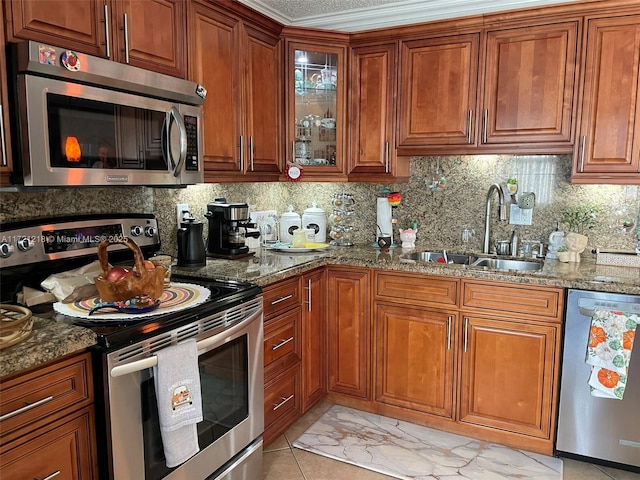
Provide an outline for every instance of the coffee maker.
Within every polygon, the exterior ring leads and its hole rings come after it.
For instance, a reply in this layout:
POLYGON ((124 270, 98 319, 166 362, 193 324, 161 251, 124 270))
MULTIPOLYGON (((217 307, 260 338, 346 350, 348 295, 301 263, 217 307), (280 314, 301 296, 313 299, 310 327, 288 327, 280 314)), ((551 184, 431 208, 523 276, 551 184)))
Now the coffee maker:
POLYGON ((207 255, 227 258, 248 255, 250 250, 245 244, 246 237, 259 238, 259 232, 247 232, 246 228, 256 228, 256 224, 250 222, 249 209, 247 203, 237 202, 228 203, 225 198, 216 198, 213 202, 208 204, 205 216, 209 222, 209 230, 207 246, 207 255))

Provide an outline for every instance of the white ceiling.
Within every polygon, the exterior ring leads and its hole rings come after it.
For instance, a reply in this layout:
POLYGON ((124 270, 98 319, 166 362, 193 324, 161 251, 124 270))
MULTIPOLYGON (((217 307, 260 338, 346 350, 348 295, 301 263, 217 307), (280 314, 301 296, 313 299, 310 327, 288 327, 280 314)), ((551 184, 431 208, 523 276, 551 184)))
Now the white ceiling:
POLYGON ((561 3, 569 3, 581 0, 237 0, 248 6, 285 25, 310 27, 350 32, 401 25, 501 11, 561 3))

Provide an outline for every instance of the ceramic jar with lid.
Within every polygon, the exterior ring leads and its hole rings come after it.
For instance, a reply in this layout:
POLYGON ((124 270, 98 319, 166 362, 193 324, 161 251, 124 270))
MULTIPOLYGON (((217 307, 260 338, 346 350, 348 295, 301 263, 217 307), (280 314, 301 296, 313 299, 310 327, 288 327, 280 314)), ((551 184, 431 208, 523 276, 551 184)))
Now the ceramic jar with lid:
POLYGON ((318 207, 316 202, 314 201, 311 207, 304 210, 302 217, 302 228, 307 229, 313 229, 315 232, 315 241, 321 243, 326 242, 327 222, 325 211, 318 207))
POLYGON ((280 220, 280 241, 283 242, 289 243, 293 241, 293 232, 296 230, 301 228, 301 218, 299 214, 293 211, 293 206, 289 205, 289 211, 282 214, 280 220))

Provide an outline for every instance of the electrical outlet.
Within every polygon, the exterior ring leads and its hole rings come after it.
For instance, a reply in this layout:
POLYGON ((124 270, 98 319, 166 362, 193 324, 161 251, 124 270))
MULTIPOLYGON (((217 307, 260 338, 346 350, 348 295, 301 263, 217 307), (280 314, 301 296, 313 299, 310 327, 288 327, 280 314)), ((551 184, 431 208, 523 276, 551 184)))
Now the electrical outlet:
POLYGON ((176 207, 176 211, 177 227, 180 228, 181 220, 182 222, 183 212, 186 211, 190 211, 189 204, 177 204, 176 207))
POLYGON ((522 209, 516 205, 512 204, 510 207, 509 224, 516 225, 532 225, 532 215, 533 209, 522 209))

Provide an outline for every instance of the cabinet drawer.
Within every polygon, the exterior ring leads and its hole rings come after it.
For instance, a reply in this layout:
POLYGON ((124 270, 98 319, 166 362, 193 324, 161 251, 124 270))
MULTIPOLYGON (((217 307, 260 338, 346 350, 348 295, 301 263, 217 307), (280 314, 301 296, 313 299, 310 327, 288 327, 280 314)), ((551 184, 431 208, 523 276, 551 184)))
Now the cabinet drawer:
POLYGON ((270 318, 281 312, 299 305, 301 300, 300 289, 300 285, 299 276, 295 278, 284 280, 273 285, 265 287, 263 291, 264 305, 264 314, 265 318, 270 318))
POLYGON ((93 402, 93 388, 91 374, 90 354, 86 353, 46 367, 42 369, 16 378, 2 385, 0 400, 0 428, 2 432, 2 444, 18 435, 18 430, 28 425, 35 428, 55 420, 71 411, 87 405, 93 402))
POLYGON ((301 310, 298 306, 293 311, 282 314, 274 319, 267 321, 264 330, 264 364, 265 372, 281 367, 282 365, 295 363, 299 361, 301 357, 300 331, 301 325, 301 310))
POLYGON ((290 425, 296 419, 301 415, 301 393, 300 368, 299 364, 286 370, 265 385, 264 402, 265 443, 290 425))
POLYGON ((458 288, 459 282, 454 279, 413 274, 385 272, 375 272, 376 298, 395 302, 411 304, 418 304, 430 306, 453 306, 457 305, 458 288))
POLYGON ((466 309, 493 310, 499 310, 499 314, 509 316, 516 314, 521 316, 542 317, 547 321, 552 320, 560 321, 562 317, 563 301, 562 289, 539 287, 531 287, 520 285, 476 283, 472 282, 465 282, 462 303, 462 308, 466 309))
POLYGON ((3 448, 0 454, 0 466, 2 470, 2 478, 13 479, 36 479, 55 478, 72 480, 93 478, 94 466, 96 457, 92 441, 93 436, 92 429, 94 421, 92 408, 86 408, 72 417, 55 422, 42 431, 38 430, 3 448))

